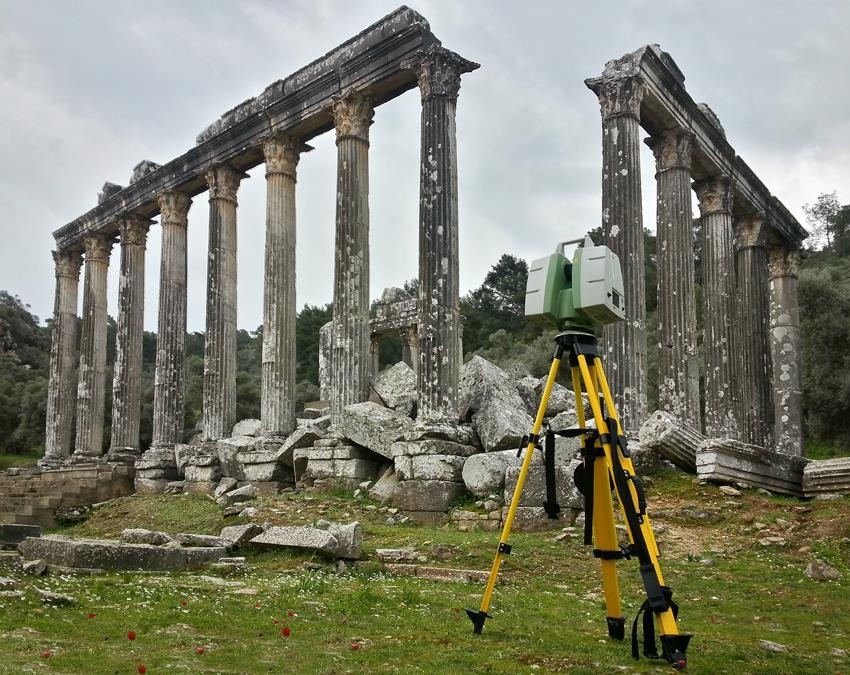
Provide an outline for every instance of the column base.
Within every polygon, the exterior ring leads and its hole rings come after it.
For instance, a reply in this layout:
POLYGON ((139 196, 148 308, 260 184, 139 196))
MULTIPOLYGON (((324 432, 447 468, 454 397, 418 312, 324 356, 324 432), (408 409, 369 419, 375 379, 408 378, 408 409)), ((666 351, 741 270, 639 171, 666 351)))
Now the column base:
POLYGON ((105 461, 110 463, 123 464, 135 466, 136 462, 142 455, 141 451, 137 449, 127 448, 111 448, 105 456, 105 461))
POLYGON ((89 464, 102 464, 104 460, 104 455, 90 455, 78 453, 74 453, 63 461, 63 466, 75 466, 89 464))

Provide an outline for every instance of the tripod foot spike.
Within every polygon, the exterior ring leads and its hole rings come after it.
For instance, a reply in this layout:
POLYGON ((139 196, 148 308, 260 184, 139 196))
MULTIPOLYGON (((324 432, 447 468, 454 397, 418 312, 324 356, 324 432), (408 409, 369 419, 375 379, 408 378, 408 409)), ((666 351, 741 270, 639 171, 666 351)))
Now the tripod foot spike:
POLYGON ((486 619, 492 617, 484 611, 468 609, 464 609, 472 622, 474 627, 474 634, 481 634, 486 619))
POLYGON ((606 617, 609 638, 623 642, 625 635, 625 616, 621 617, 606 617))
POLYGON ((687 665, 687 658, 685 654, 687 647, 692 636, 689 634, 672 634, 670 635, 661 635, 660 640, 662 648, 663 657, 677 670, 684 670, 687 665))

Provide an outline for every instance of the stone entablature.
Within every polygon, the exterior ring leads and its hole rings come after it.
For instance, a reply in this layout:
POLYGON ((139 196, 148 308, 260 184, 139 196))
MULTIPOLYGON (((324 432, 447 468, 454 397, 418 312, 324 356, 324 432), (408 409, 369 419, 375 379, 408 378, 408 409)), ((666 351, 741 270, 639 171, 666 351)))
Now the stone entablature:
POLYGON ((60 250, 78 241, 88 232, 103 230, 111 235, 116 231, 113 224, 117 217, 130 211, 149 218, 159 214, 158 194, 176 189, 192 197, 207 190, 204 172, 213 165, 228 164, 243 172, 264 162, 261 143, 274 131, 283 131, 306 141, 333 128, 332 98, 351 90, 357 90, 370 97, 375 107, 417 86, 416 73, 401 66, 421 50, 439 43, 425 18, 407 7, 401 7, 324 56, 287 77, 272 84, 259 96, 241 104, 225 114, 198 136, 198 144, 179 157, 137 178, 129 187, 107 190, 98 206, 53 233, 60 250))

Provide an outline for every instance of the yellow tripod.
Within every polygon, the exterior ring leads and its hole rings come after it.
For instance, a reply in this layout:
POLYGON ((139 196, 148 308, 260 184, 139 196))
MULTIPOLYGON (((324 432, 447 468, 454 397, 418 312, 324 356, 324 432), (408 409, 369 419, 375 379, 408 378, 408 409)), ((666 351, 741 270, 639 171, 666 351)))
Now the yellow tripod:
MULTIPOLYGON (((475 634, 482 633, 499 571, 504 558, 512 552, 508 541, 535 447, 539 447, 540 435, 549 398, 564 354, 569 355, 579 428, 560 434, 581 436, 583 464, 576 471, 575 482, 585 497, 585 544, 595 543, 594 556, 600 559, 602 582, 606 603, 608 632, 611 639, 624 640, 625 620, 622 610, 616 565, 617 560, 637 557, 647 598, 634 621, 632 633, 632 653, 638 659, 637 628, 638 619, 643 612, 644 655, 656 658, 655 629, 659 633, 663 656, 674 668, 683 669, 687 663, 685 652, 691 636, 679 633, 676 618, 678 610, 669 588, 665 585, 658 560, 659 552, 646 509, 644 490, 635 471, 598 352, 596 336, 587 332, 569 331, 556 336, 556 349, 503 529, 479 610, 465 610, 473 623, 475 634), (616 496, 627 530, 630 542, 626 547, 618 545, 611 492, 616 496), (587 427, 582 391, 587 392, 595 423, 595 429, 587 427)), ((550 511, 551 494, 545 506, 550 511)))

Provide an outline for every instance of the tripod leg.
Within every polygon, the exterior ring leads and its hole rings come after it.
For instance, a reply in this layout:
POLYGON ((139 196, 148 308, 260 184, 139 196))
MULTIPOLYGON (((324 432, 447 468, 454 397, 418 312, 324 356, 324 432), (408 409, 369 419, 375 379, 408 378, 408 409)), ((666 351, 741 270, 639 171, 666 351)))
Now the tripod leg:
POLYGON ((557 376, 563 350, 559 345, 553 358, 522 465, 514 492, 503 527, 496 555, 494 559, 482 599, 480 608, 477 612, 470 609, 465 610, 474 625, 474 633, 478 634, 482 632, 484 622, 489 616, 488 612, 493 592, 503 558, 510 554, 511 548, 508 542, 513 522, 528 472, 534 448, 538 440, 549 398, 557 376))
MULTIPOLYGON (((591 405, 608 467, 615 486, 615 492, 623 510, 633 549, 639 561, 642 580, 648 597, 646 605, 653 613, 660 632, 660 638, 665 658, 676 668, 681 669, 686 665, 685 651, 691 635, 679 634, 669 589, 664 584, 654 544, 654 538, 644 537, 645 530, 650 528, 643 515, 638 509, 639 497, 634 481, 629 479, 634 475, 630 460, 622 455, 619 442, 615 443, 612 434, 619 436, 622 432, 609 391, 605 394, 607 383, 597 356, 593 372, 589 368, 585 354, 577 354, 578 365, 589 394, 591 405), (609 429, 608 421, 602 413, 597 388, 597 382, 602 386, 607 408, 611 411, 615 428, 609 429), (628 469, 624 464, 624 460, 628 461, 628 469)), ((633 642, 633 654, 637 656, 633 642)))

